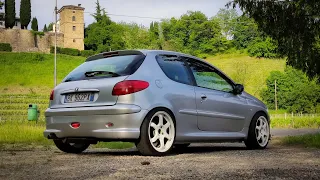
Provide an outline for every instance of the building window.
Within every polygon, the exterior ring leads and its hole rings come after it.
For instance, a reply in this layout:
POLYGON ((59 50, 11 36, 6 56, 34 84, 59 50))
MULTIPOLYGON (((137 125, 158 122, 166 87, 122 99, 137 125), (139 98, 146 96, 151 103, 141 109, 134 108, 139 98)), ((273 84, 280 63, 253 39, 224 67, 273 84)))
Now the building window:
POLYGON ((75 11, 72 12, 75 13, 75 11))
POLYGON ((74 16, 72 16, 72 21, 76 21, 76 17, 74 16))
POLYGON ((74 44, 76 41, 76 39, 73 39, 74 44))
POLYGON ((73 31, 76 31, 76 26, 73 26, 73 31))

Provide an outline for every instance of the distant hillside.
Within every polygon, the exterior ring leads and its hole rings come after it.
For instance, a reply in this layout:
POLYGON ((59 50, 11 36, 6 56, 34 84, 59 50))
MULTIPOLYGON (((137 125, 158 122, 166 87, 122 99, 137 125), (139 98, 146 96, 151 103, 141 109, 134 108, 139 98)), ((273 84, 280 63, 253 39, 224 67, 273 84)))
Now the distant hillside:
MULTIPOLYGON (((47 95, 53 87, 53 70, 54 56, 51 54, 23 53, 6 53, 0 52, 0 71, 1 75, 0 82, 0 94, 42 94, 47 95)), ((259 96, 259 92, 262 87, 265 86, 265 81, 271 71, 276 70, 284 71, 285 66, 285 60, 258 59, 249 57, 245 55, 235 54, 221 55, 208 58, 206 60, 222 70, 233 79, 237 82, 244 84, 246 91, 254 95, 259 96)), ((58 81, 59 82, 73 69, 85 61, 85 58, 62 55, 58 55, 57 65, 58 81)))

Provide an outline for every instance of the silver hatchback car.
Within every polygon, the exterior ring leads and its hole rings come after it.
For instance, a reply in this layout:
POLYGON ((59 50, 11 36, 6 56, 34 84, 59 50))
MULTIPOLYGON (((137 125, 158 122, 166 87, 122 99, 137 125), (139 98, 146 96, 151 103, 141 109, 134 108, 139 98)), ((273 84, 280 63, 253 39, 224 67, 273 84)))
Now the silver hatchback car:
POLYGON ((227 141, 244 142, 249 149, 264 149, 268 144, 270 136, 270 121, 267 108, 262 102, 245 92, 243 86, 235 83, 217 68, 193 56, 175 52, 155 50, 128 50, 103 53, 88 58, 85 62, 70 73, 52 92, 50 96, 50 104, 45 113, 46 119, 46 129, 43 136, 53 140, 56 146, 61 150, 68 153, 80 153, 88 148, 90 144, 94 144, 100 141, 125 141, 134 142, 142 155, 155 155, 160 156, 169 153, 172 148, 183 148, 194 142, 216 142, 227 141))

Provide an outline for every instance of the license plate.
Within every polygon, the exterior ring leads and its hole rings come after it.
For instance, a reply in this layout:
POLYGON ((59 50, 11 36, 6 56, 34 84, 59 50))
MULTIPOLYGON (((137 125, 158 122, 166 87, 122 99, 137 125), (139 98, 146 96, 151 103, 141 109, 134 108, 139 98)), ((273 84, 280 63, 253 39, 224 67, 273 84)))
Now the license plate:
POLYGON ((94 99, 94 94, 92 93, 71 93, 73 94, 69 94, 65 95, 65 99, 64 102, 67 103, 83 102, 92 102, 94 99))

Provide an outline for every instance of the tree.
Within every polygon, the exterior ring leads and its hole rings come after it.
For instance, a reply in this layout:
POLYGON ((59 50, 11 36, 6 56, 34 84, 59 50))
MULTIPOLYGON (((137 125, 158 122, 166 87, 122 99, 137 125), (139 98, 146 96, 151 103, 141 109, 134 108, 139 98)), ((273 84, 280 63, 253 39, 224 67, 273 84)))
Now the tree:
POLYGON ((48 30, 46 25, 45 23, 43 30, 43 32, 48 32, 48 30))
POLYGON ((2 10, 4 4, 1 0, 0 3, 0 10, 2 10))
POLYGON ((20 16, 21 28, 23 29, 27 29, 28 26, 31 20, 31 4, 30 0, 21 0, 20 3, 20 16))
POLYGON ((38 21, 36 17, 35 16, 32 20, 31 25, 32 30, 34 31, 38 31, 38 21))
POLYGON ((224 36, 228 39, 232 39, 233 37, 233 29, 235 22, 238 17, 237 11, 234 9, 220 9, 215 17, 219 22, 221 28, 224 36))
MULTIPOLYGON (((272 38, 278 42, 278 52, 283 56, 287 56, 287 64, 288 64, 307 73, 310 78, 315 77, 320 75, 320 48, 318 48, 320 40, 320 25, 319 21, 320 13, 319 9, 320 5, 320 1, 290 0, 285 0, 281 1, 277 0, 262 1, 242 0, 234 0, 227 5, 235 7, 239 6, 241 10, 249 16, 255 19, 260 29, 272 38)), ((320 78, 318 78, 319 82, 320 78)))
POLYGON ((15 0, 5 0, 5 27, 8 28, 13 28, 15 25, 15 19, 16 15, 15 10, 15 0))
POLYGON ((89 25, 86 29, 86 33, 85 44, 86 48, 92 50, 100 52, 103 52, 111 50, 118 50, 125 49, 125 43, 123 39, 123 37, 124 27, 121 25, 111 21, 109 17, 107 15, 104 9, 101 10, 101 8, 99 4, 99 1, 97 1, 96 13, 93 16, 96 20, 97 21, 89 25))
POLYGON ((261 93, 261 96, 263 100, 267 105, 269 109, 275 109, 275 79, 277 84, 277 95, 278 105, 279 109, 285 109, 291 112, 295 112, 314 113, 317 103, 320 103, 320 86, 315 83, 315 81, 310 81, 307 77, 302 71, 289 67, 285 69, 285 72, 275 71, 271 72, 269 77, 268 77, 266 82, 267 88, 263 89, 261 93))
POLYGON ((47 30, 49 31, 53 31, 53 27, 54 23, 50 23, 48 26, 47 30))
POLYGON ((232 31, 233 37, 233 45, 238 49, 245 49, 257 38, 262 36, 262 33, 258 30, 258 26, 257 25, 253 19, 246 16, 247 15, 243 15, 234 20, 232 31))
MULTIPOLYGON (((202 13, 198 11, 188 11, 186 14, 182 15, 180 19, 171 18, 170 20, 164 20, 161 24, 161 28, 163 32, 165 44, 164 49, 172 50, 187 53, 194 55, 198 55, 203 53, 208 54, 215 54, 224 51, 229 48, 228 43, 226 38, 222 35, 221 30, 219 23, 216 19, 209 19, 202 13)), ((154 30, 156 33, 156 24, 154 24, 154 30)))

